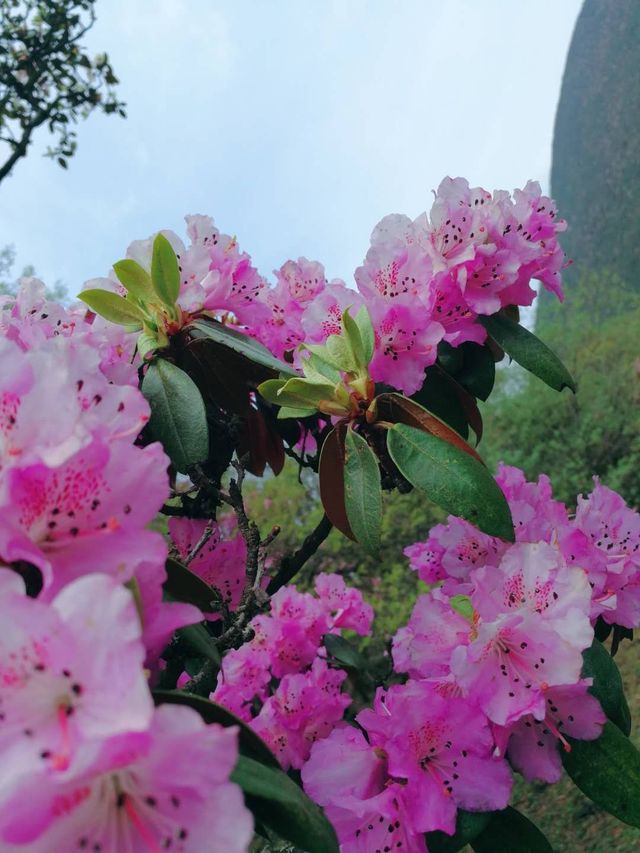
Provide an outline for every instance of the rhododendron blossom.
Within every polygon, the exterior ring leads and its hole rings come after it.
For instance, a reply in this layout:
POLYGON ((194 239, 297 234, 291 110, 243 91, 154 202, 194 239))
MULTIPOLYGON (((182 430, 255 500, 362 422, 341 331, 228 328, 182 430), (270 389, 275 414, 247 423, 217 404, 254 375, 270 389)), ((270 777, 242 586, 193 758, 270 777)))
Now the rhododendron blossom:
POLYGON ((185 852, 208 850, 229 853, 246 851, 252 836, 252 819, 243 802, 241 791, 227 780, 237 757, 236 731, 211 725, 206 727, 197 713, 188 708, 167 706, 157 709, 148 730, 115 737, 85 749, 80 766, 56 777, 43 774, 34 782, 14 783, 8 797, 0 805, 0 836, 5 844, 28 845, 29 850, 42 851, 84 849, 106 851, 141 851, 171 849, 185 852))

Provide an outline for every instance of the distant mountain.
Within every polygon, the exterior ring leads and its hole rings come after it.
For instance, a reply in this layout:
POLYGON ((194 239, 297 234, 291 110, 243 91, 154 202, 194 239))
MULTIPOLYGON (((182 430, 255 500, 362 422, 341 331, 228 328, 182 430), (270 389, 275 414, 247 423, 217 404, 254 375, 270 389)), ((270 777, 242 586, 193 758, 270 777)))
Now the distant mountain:
MULTIPOLYGON (((585 0, 576 24, 567 59, 555 124, 551 180, 551 190, 561 213, 569 222, 570 230, 564 235, 563 244, 574 265, 566 273, 567 305, 562 310, 566 322, 573 319, 572 291, 593 286, 593 276, 583 277, 581 270, 605 270, 616 275, 631 290, 640 293, 640 0, 585 0)), ((537 324, 540 333, 558 315, 554 297, 544 291, 539 301, 537 324)))

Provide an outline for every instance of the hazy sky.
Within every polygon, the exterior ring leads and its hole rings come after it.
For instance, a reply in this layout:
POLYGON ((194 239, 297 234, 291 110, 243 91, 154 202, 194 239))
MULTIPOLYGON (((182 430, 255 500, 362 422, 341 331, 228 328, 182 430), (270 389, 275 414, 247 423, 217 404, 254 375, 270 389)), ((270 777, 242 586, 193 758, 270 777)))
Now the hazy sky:
POLYGON ((48 283, 61 278, 75 294, 85 279, 105 273, 112 262, 123 256, 128 243, 165 226, 181 232, 184 213, 211 213, 222 230, 235 234, 265 275, 289 258, 303 255, 325 262, 328 276, 349 279, 366 251, 371 228, 385 213, 402 212, 415 216, 430 205, 431 193, 444 175, 462 175, 488 189, 516 187, 534 177, 548 188, 553 123, 564 63, 580 0, 299 0, 97 0, 98 21, 89 38, 93 50, 107 49, 121 81, 120 96, 129 103, 127 120, 94 115, 79 127, 79 150, 67 173, 39 154, 47 146, 46 132, 0 187, 0 245, 14 243, 20 265, 31 263, 48 283))

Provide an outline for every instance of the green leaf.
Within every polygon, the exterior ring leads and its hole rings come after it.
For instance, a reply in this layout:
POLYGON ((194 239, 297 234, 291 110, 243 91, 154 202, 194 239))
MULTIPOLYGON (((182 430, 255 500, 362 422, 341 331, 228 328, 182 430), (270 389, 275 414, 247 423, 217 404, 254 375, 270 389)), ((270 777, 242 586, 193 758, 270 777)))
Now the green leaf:
POLYGON ((352 349, 350 342, 344 335, 330 335, 325 342, 325 347, 330 359, 330 363, 336 366, 339 370, 347 372, 355 372, 358 367, 355 354, 352 349))
POLYGON ((258 386, 257 390, 266 401, 275 405, 278 405, 278 394, 286 383, 287 379, 270 379, 263 382, 258 386))
POLYGON ((159 342, 156 336, 143 330, 138 337, 136 343, 138 352, 141 358, 144 359, 156 350, 160 348, 159 342))
POLYGON ((410 398, 442 420, 457 432, 466 440, 469 434, 467 418, 459 396, 456 392, 455 382, 443 371, 435 365, 427 370, 422 388, 410 398))
POLYGON ((553 848, 542 832, 527 818, 513 807, 507 807, 505 810, 493 813, 486 827, 471 842, 472 849, 477 853, 495 853, 500 850, 510 853, 515 850, 519 853, 553 853, 553 848))
POLYGON ((428 433, 403 424, 395 424, 388 432, 387 446, 394 463, 409 482, 426 493, 428 497, 451 514, 463 517, 487 534, 513 542, 515 537, 509 507, 501 490, 487 469, 473 457, 449 443, 428 433))
POLYGON ((485 327, 490 335, 505 351, 512 358, 524 368, 538 377, 548 385, 556 390, 561 391, 564 387, 568 387, 575 392, 576 388, 575 382, 570 374, 557 355, 535 336, 518 323, 510 319, 502 313, 498 313, 491 316, 478 318, 479 322, 485 327))
POLYGON ((353 355, 355 365, 359 372, 365 372, 367 367, 368 363, 365 357, 365 348, 361 336, 359 327, 355 320, 351 316, 347 308, 343 313, 342 318, 342 322, 344 330, 344 337, 353 355))
POLYGON ((640 753, 626 736, 611 722, 606 722, 602 734, 596 741, 577 741, 570 738, 571 752, 562 752, 562 758, 565 769, 575 784, 586 796, 603 809, 627 824, 640 828, 640 753))
POLYGON ((457 853, 476 838, 487 825, 493 816, 493 812, 469 812, 460 809, 457 813, 455 834, 451 836, 441 831, 434 831, 426 834, 425 838, 429 853, 457 853))
POLYGON ((207 724, 218 724, 225 727, 236 726, 239 730, 239 747, 241 755, 246 756, 248 760, 254 760, 273 768, 277 772, 281 772, 279 763, 267 745, 262 740, 246 723, 222 706, 216 704, 203 697, 182 691, 174 690, 153 690, 153 698, 156 705, 165 704, 176 704, 189 706, 195 710, 207 724))
POLYGON ((474 609, 471 600, 468 596, 459 594, 453 596, 449 599, 449 603, 452 609, 470 622, 473 622, 474 614, 474 609))
POLYGON ((627 737, 631 730, 631 713, 625 695, 621 677, 617 666, 605 647, 595 638, 592 646, 583 652, 583 662, 582 678, 593 678, 593 684, 588 691, 598 699, 606 715, 627 737))
POLYGON ((333 828, 320 808, 309 799, 299 786, 283 772, 241 755, 230 778, 243 789, 248 806, 258 819, 283 839, 292 843, 308 853, 339 853, 338 842, 333 828))
POLYGON ((97 288, 83 291, 77 297, 87 304, 89 308, 109 321, 119 325, 125 326, 132 330, 141 328, 146 316, 134 303, 115 293, 97 288))
POLYGON ((455 375, 455 380, 470 393, 481 400, 486 401, 490 395, 495 381, 495 361, 493 355, 488 347, 472 342, 466 342, 458 348, 461 352, 463 357, 463 364, 461 368, 455 375))
POLYGON ((162 442, 165 450, 179 471, 185 472, 193 465, 206 459, 209 451, 208 428, 205 407, 198 388, 188 375, 170 362, 163 359, 159 359, 149 365, 141 386, 141 390, 151 406, 150 430, 154 437, 162 442))
POLYGON ((204 625, 196 623, 197 624, 188 625, 178 629, 177 634, 194 653, 209 660, 219 668, 221 664, 221 657, 217 647, 213 639, 209 634, 204 625))
POLYGON ((298 419, 315 415, 317 410, 314 408, 296 408, 283 406, 279 410, 277 416, 278 421, 290 418, 298 419))
POLYGON ((167 578, 164 584, 164 589, 176 600, 192 604, 204 611, 211 611, 214 594, 210 586, 186 566, 172 558, 168 558, 165 565, 167 574, 167 578))
POLYGON ((339 635, 333 634, 326 634, 323 639, 324 645, 330 655, 338 662, 347 667, 359 670, 365 669, 365 663, 363 658, 359 651, 349 642, 339 635))
POLYGON ((373 356, 375 344, 375 335, 369 312, 364 304, 358 311, 355 316, 355 321, 360 332, 364 353, 365 365, 369 364, 373 356))
POLYGON ((123 259, 113 264, 113 268, 119 280, 131 295, 143 302, 152 302, 155 298, 155 294, 150 275, 142 266, 132 259, 123 259))
POLYGON ((325 361, 315 354, 310 353, 308 357, 302 361, 302 366, 306 377, 314 381, 323 381, 328 380, 333 386, 341 381, 341 376, 340 371, 325 361))
POLYGON ((380 472, 377 458, 364 438, 352 429, 347 429, 345 443, 344 491, 345 495, 345 505, 350 527, 358 542, 370 553, 375 553, 379 550, 382 516, 382 498, 380 472))
POLYGON ((290 378, 276 395, 276 402, 280 405, 285 405, 295 407, 301 405, 306 408, 315 407, 323 400, 333 399, 335 395, 335 386, 327 382, 316 382, 301 378, 290 378))
POLYGON ((180 291, 180 272, 177 257, 168 239, 159 232, 153 241, 151 268, 151 279, 154 291, 166 306, 174 306, 180 291))
POLYGON ((188 330, 196 330, 202 335, 215 343, 233 350, 253 362, 276 372, 290 376, 298 376, 297 371, 291 366, 273 356, 268 349, 251 337, 214 320, 197 319, 189 325, 188 330))

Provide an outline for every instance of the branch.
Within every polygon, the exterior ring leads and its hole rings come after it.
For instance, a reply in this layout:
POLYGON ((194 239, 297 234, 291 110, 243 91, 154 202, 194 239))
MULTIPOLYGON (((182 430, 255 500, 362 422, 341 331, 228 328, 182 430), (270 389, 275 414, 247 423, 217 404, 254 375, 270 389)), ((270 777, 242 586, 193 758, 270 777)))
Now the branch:
POLYGON ((309 559, 313 556, 332 530, 333 526, 325 514, 317 526, 305 539, 300 548, 292 554, 285 556, 281 561, 277 573, 272 579, 267 589, 267 594, 272 595, 291 580, 309 559))

